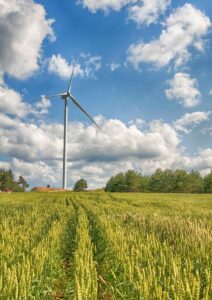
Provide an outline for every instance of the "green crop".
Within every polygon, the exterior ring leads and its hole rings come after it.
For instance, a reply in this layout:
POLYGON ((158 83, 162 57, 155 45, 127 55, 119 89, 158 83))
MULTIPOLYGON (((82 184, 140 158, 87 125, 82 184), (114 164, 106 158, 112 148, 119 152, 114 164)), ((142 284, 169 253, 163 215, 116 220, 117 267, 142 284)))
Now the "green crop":
POLYGON ((68 192, 66 193, 46 193, 0 194, 0 299, 6 300, 39 299, 108 300, 112 299, 141 300, 212 300, 212 200, 212 195, 154 194, 138 194, 76 193, 68 192))

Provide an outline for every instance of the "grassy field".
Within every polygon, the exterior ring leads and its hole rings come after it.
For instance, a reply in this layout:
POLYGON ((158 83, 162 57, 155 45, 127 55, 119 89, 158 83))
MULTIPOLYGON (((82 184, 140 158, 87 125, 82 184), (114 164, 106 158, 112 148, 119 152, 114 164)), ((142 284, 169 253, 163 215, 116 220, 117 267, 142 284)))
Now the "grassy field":
POLYGON ((212 278, 211 274, 212 258, 212 195, 140 194, 73 193, 72 193, 26 193, 22 194, 0 194, 0 299, 6 300, 15 299, 45 299, 104 300, 115 299, 138 300, 170 299, 183 300, 212 299, 212 278))

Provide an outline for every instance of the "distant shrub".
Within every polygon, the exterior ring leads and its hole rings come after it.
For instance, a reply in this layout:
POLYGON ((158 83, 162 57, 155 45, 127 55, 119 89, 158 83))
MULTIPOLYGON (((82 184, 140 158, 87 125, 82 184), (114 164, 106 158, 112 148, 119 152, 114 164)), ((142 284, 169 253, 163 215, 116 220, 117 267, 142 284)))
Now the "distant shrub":
POLYGON ((85 191, 83 190, 87 189, 88 185, 87 187, 87 181, 83 179, 81 179, 77 181, 74 186, 74 191, 80 192, 81 191, 85 191))

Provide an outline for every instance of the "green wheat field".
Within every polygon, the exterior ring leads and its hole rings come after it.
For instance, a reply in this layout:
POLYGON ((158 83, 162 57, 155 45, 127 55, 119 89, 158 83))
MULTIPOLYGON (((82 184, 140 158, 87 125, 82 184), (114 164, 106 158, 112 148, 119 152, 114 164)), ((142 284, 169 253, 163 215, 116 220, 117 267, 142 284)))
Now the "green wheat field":
POLYGON ((0 299, 6 300, 15 299, 65 299, 84 300, 107 299, 146 300, 164 299, 187 300, 212 299, 212 278, 211 274, 212 260, 212 195, 154 194, 113 194, 93 192, 78 193, 69 192, 65 193, 48 193, 0 194, 0 299))

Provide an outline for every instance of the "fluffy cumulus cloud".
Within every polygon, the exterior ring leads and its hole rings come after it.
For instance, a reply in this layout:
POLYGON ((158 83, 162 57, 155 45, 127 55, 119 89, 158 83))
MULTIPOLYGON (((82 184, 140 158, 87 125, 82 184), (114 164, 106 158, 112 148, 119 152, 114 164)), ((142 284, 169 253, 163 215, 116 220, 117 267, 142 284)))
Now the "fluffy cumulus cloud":
POLYGON ((174 77, 170 80, 168 82, 170 88, 165 90, 166 97, 170 100, 174 100, 177 101, 185 107, 193 107, 197 105, 201 102, 201 94, 199 90, 198 89, 198 84, 196 79, 191 78, 189 74, 185 73, 176 73, 174 77))
POLYGON ((0 34, 1 38, 0 49, 0 75, 8 74, 19 79, 24 79, 32 75, 36 71, 38 70, 42 49, 42 43, 47 36, 54 40, 54 34, 51 26, 53 21, 54 20, 47 19, 45 10, 43 6, 31 0, 13 0, 9 1, 5 0, 0 0, 0 34))
POLYGON ((0 112, 4 112, 9 114, 18 116, 19 117, 23 117, 30 113, 31 109, 31 106, 25 102, 23 101, 22 97, 19 93, 14 90, 9 88, 5 85, 0 85, 0 112))
POLYGON ((19 176, 24 174, 25 177, 30 184, 33 185, 33 183, 37 185, 49 184, 49 183, 55 186, 57 186, 58 183, 61 179, 60 172, 62 164, 58 162, 54 162, 56 163, 50 165, 50 164, 46 162, 38 161, 33 163, 22 160, 15 158, 13 158, 10 163, 6 162, 1 162, 0 160, 0 168, 8 169, 11 168, 14 172, 15 177, 18 178, 19 176))
POLYGON ((128 50, 128 61, 134 65, 137 69, 143 63, 150 63, 159 68, 166 66, 170 63, 173 62, 176 68, 185 64, 191 57, 190 49, 194 48, 199 51, 203 51, 205 45, 204 38, 207 34, 211 26, 210 19, 203 12, 196 8, 191 4, 186 3, 185 5, 175 10, 166 20, 164 24, 164 28, 161 33, 158 39, 154 39, 148 43, 141 42, 131 45, 128 50))
POLYGON ((95 13, 100 10, 108 14, 110 10, 119 11, 124 7, 127 7, 128 19, 133 21, 139 25, 142 24, 150 25, 151 23, 155 23, 159 18, 164 13, 171 2, 171 0, 77 0, 77 3, 88 9, 90 12, 95 13))
MULTIPOLYGON (((212 167, 212 149, 205 149, 200 151, 194 156, 186 156, 181 147, 181 141, 174 126, 160 121, 153 121, 146 125, 144 130, 136 126, 137 121, 132 122, 128 125, 117 119, 106 119, 99 115, 95 120, 102 125, 103 132, 98 131, 93 125, 86 125, 80 122, 75 122, 69 123, 68 134, 68 174, 69 186, 73 186, 74 182, 81 177, 85 177, 89 181, 90 187, 103 186, 107 180, 112 174, 134 168, 139 171, 145 173, 151 173, 157 168, 176 168, 180 167, 188 169, 195 168, 205 172, 212 167)), ((13 168, 17 175, 22 174, 26 176, 32 185, 48 184, 47 183, 58 186, 61 184, 63 139, 63 125, 58 123, 50 124, 42 123, 36 124, 30 121, 24 121, 19 118, 13 118, 2 113, 0 115, 0 155, 9 157, 9 162, 5 163, 0 163, 0 166, 13 168)))
POLYGON ((207 149, 198 150, 200 151, 194 156, 185 156, 187 155, 182 156, 178 156, 176 157, 174 162, 170 165, 174 168, 179 168, 190 169, 188 170, 194 169, 198 170, 204 175, 209 172, 212 168, 212 150, 211 148, 207 148, 207 149))
POLYGON ((155 23, 159 18, 166 10, 170 4, 172 0, 140 0, 142 1, 137 1, 135 5, 130 6, 128 10, 128 18, 132 20, 139 25, 141 24, 145 24, 150 25, 151 23, 155 23))
POLYGON ((48 108, 51 106, 51 102, 43 96, 40 100, 33 105, 30 104, 24 101, 22 95, 16 91, 12 89, 10 89, 7 85, 3 83, 4 84, 0 84, 0 114, 1 112, 8 115, 10 115, 15 116, 21 118, 23 118, 31 114, 31 115, 38 116, 49 113, 48 112, 48 108))
POLYGON ((41 96, 41 99, 36 102, 34 106, 35 106, 35 108, 34 113, 40 115, 47 114, 48 112, 48 110, 51 106, 51 101, 44 96, 41 96))
POLYGON ((138 128, 140 129, 144 127, 146 124, 146 123, 143 119, 139 118, 134 119, 136 120, 130 120, 128 123, 128 125, 134 125, 138 128))
POLYGON ((135 0, 77 0, 77 3, 81 5, 89 10, 93 13, 98 12, 96 11, 101 10, 107 13, 108 12, 111 10, 119 11, 122 7, 126 6, 127 4, 135 2, 135 0))
MULTIPOLYGON (((70 78, 71 73, 73 68, 73 65, 68 63, 68 61, 59 54, 57 55, 52 55, 52 56, 48 61, 48 71, 51 73, 53 73, 65 79, 70 78)), ((75 67, 75 76, 79 76, 83 77, 84 75, 84 73, 80 65, 81 64, 76 64, 75 67)))
POLYGON ((156 120, 157 121, 152 121, 150 124, 150 128, 151 132, 161 133, 159 134, 161 135, 169 150, 167 151, 170 152, 172 148, 173 152, 175 150, 180 143, 180 140, 177 133, 171 125, 166 123, 161 122, 156 120))
MULTIPOLYGON (((90 54, 81 54, 79 57, 78 61, 80 61, 75 64, 74 76, 85 77, 95 77, 95 73, 101 68, 101 57, 99 56, 93 56, 90 54)), ((52 55, 52 56, 47 62, 48 66, 48 70, 49 72, 57 75, 64 79, 66 79, 70 78, 72 71, 73 67, 73 63, 70 63, 64 58, 59 54, 57 55, 52 55)))
MULTIPOLYGON (((131 157, 139 159, 161 157, 169 152, 169 148, 173 146, 173 136, 170 135, 171 140, 164 138, 163 133, 158 133, 158 128, 153 127, 148 131, 142 132, 134 125, 128 126, 119 120, 113 119, 108 120, 99 118, 97 118, 97 122, 100 123, 103 130, 103 133, 96 131, 93 126, 86 127, 82 127, 82 124, 76 124, 70 128, 70 136, 71 134, 73 143, 70 156, 74 160, 85 159, 89 161, 106 161, 104 162, 122 160, 131 157), (78 146, 82 140, 84 142, 80 147, 78 146), (74 136, 74 132, 78 132, 78 134, 74 136), (158 147, 154 147, 157 143, 158 147)), ((175 140, 176 143, 179 142, 175 140)))
POLYGON ((0 142, 1 146, 0 153, 2 155, 7 155, 14 158, 22 159, 29 162, 40 160, 53 159, 51 158, 57 159, 57 153, 61 150, 57 148, 60 146, 57 137, 50 136, 46 131, 45 135, 45 129, 39 126, 32 123, 27 123, 18 119, 13 119, 8 117, 1 114, 0 127, 0 142), (50 155, 49 148, 56 153, 50 155))
MULTIPOLYGON (((171 128, 165 128, 161 125, 153 126, 148 132, 142 132, 134 125, 128 127, 122 122, 118 120, 107 120, 100 118, 96 118, 102 125, 103 133, 99 132, 92 126, 86 126, 81 123, 71 123, 69 126, 69 156, 72 161, 78 161, 85 160, 90 162, 99 161, 115 161, 124 159, 132 156, 142 159, 160 157, 168 153, 170 147, 175 147, 179 141, 171 128), (169 137, 164 135, 169 134, 169 137), (156 143, 159 146, 155 147, 156 143)), ((22 121, 12 119, 7 116, 5 120, 2 114, 1 127, 1 148, 0 153, 4 155, 8 154, 12 157, 23 158, 28 161, 45 160, 52 160, 61 158, 62 152, 62 147, 63 127, 59 124, 44 124, 38 125, 26 123, 22 121)))
POLYGON ((179 119, 177 120, 173 123, 176 130, 182 131, 183 132, 187 134, 191 131, 191 129, 195 127, 201 123, 205 121, 208 121, 211 114, 211 112, 210 111, 206 112, 202 112, 198 111, 200 112, 188 113, 187 113, 179 119))

